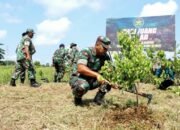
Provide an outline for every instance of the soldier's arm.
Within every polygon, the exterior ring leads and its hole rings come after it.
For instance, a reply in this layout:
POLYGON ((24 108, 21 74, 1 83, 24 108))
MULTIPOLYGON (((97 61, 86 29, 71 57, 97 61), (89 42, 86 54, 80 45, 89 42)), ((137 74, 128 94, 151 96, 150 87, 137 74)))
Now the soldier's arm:
POLYGON ((25 52, 26 56, 26 60, 31 60, 31 57, 29 51, 30 40, 29 42, 28 40, 24 42, 25 52))
POLYGON ((83 75, 95 78, 101 83, 102 83, 105 81, 100 79, 102 79, 102 77, 99 73, 92 70, 87 66, 88 62, 89 55, 87 51, 86 50, 82 50, 79 54, 79 57, 77 58, 79 58, 77 62, 77 69, 78 73, 82 74, 83 75))
POLYGON ((78 73, 83 74, 83 75, 92 77, 97 78, 100 74, 92 70, 88 67, 85 65, 80 63, 79 65, 78 63, 78 73))

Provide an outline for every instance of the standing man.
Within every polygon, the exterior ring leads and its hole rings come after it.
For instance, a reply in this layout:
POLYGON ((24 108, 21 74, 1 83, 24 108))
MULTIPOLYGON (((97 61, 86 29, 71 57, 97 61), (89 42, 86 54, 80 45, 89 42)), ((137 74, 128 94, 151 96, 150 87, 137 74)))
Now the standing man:
MULTIPOLYGON (((20 81, 23 85, 26 77, 26 69, 21 69, 20 76, 19 74, 20 78, 20 81)), ((17 54, 19 46, 19 43, 16 49, 16 54, 17 54)), ((22 37, 26 36, 26 32, 24 33, 22 33, 22 37)))
POLYGON ((105 60, 110 60, 110 58, 107 53, 108 47, 109 49, 110 42, 109 38, 101 36, 100 35, 97 39, 97 40, 94 47, 90 48, 91 47, 83 49, 79 52, 77 63, 74 67, 73 65, 73 71, 71 75, 69 83, 70 83, 74 97, 74 101, 75 105, 82 105, 82 96, 89 90, 91 90, 99 87, 99 89, 94 99, 94 102, 98 105, 104 104, 104 100, 103 99, 106 93, 106 92, 110 91, 111 87, 111 85, 107 84, 105 84, 106 80, 102 77, 100 73, 98 72, 104 64, 105 60))
POLYGON ((24 36, 22 38, 19 45, 18 44, 17 53, 17 62, 14 73, 13 73, 10 84, 12 86, 16 86, 15 82, 16 80, 22 72, 25 72, 26 68, 28 71, 28 75, 30 82, 31 87, 37 87, 41 86, 36 82, 35 73, 35 71, 32 60, 32 56, 36 51, 31 39, 33 38, 34 34, 34 30, 32 29, 27 29, 26 32, 23 33, 24 36))
POLYGON ((76 63, 76 59, 78 55, 78 51, 79 52, 77 48, 77 44, 75 43, 71 43, 70 46, 70 48, 68 52, 69 65, 72 67, 72 65, 76 63))
POLYGON ((60 82, 64 75, 65 71, 65 63, 67 59, 66 56, 67 58, 67 52, 65 48, 65 45, 64 44, 60 44, 59 46, 59 50, 58 48, 54 53, 53 58, 53 66, 55 67, 54 82, 60 82))

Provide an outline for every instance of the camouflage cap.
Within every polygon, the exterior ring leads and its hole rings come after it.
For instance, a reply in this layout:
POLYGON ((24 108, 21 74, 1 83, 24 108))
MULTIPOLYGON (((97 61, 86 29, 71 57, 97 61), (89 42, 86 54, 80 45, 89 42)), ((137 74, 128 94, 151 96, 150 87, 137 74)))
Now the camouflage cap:
POLYGON ((107 37, 99 36, 97 40, 101 42, 102 42, 102 46, 106 48, 109 48, 109 46, 111 43, 110 39, 107 37))
POLYGON ((33 29, 28 28, 26 31, 26 32, 30 32, 35 33, 33 29))

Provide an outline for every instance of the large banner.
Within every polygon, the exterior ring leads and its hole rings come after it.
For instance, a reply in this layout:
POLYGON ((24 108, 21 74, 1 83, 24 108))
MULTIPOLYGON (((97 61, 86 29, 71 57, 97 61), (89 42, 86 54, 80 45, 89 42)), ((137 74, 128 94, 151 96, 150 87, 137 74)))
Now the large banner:
POLYGON ((146 47, 154 47, 167 51, 174 51, 176 45, 175 38, 175 15, 164 15, 166 16, 161 16, 143 17, 129 18, 111 19, 107 19, 106 24, 106 34, 110 39, 112 42, 112 46, 111 50, 115 51, 118 47, 118 40, 117 35, 119 31, 125 31, 129 33, 130 34, 135 34, 139 35, 140 40, 146 49, 146 47))

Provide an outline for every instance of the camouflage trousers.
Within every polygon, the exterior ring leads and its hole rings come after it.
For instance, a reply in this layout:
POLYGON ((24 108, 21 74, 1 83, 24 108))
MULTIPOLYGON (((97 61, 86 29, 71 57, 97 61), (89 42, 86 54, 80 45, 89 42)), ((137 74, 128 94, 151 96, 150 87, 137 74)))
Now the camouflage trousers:
POLYGON ((34 67, 32 63, 32 61, 20 60, 22 61, 18 61, 16 64, 14 73, 12 75, 13 80, 14 79, 18 79, 19 75, 21 79, 24 78, 25 78, 25 73, 27 69, 28 71, 28 78, 31 79, 35 79, 35 71, 34 67))
POLYGON ((69 83, 71 87, 73 95, 77 98, 81 98, 84 94, 88 92, 88 90, 92 90, 98 88, 99 88, 100 91, 105 92, 109 92, 111 90, 111 86, 109 85, 104 84, 104 85, 99 84, 96 78, 94 78, 83 76, 71 76, 70 79, 69 83))
POLYGON ((57 62, 54 63, 55 71, 54 77, 55 79, 53 80, 58 81, 60 81, 63 77, 65 73, 65 65, 64 64, 60 64, 57 62))

